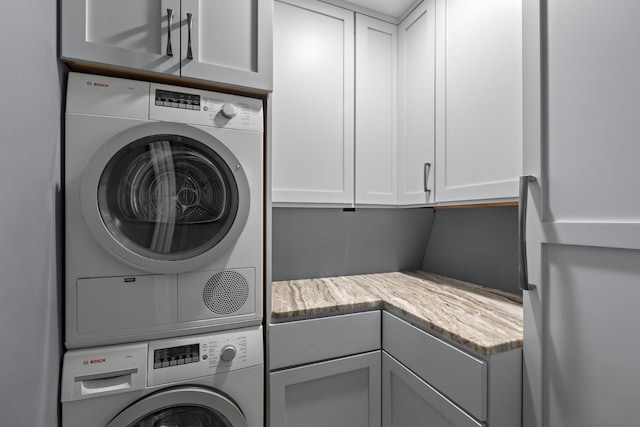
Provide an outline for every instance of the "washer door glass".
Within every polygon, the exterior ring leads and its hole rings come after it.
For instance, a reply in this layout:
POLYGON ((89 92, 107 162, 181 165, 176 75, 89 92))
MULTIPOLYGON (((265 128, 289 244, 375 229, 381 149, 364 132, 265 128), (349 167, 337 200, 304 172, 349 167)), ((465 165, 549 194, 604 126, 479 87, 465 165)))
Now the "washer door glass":
POLYGON ((214 390, 199 386, 181 386, 159 391, 144 397, 125 409, 107 424, 107 427, 247 427, 247 422, 240 408, 227 396, 214 390))
POLYGON ((108 162, 100 178, 98 186, 98 209, 104 224, 113 238, 130 251, 147 258, 161 260, 181 260, 191 258, 210 250, 223 239, 233 224, 238 210, 238 187, 231 169, 218 154, 205 144, 184 136, 166 134, 149 136, 135 141, 120 149, 108 162))
POLYGON ((226 418, 216 411, 208 408, 193 406, 180 406, 175 408, 164 409, 148 415, 141 419, 128 426, 130 427, 234 427, 226 418))

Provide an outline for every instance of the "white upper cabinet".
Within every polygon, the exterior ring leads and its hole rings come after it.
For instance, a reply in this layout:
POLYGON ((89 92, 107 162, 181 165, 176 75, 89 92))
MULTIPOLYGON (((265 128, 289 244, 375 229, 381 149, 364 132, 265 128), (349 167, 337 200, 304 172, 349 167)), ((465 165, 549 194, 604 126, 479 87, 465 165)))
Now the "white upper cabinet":
POLYGON ((435 20, 435 0, 426 0, 400 23, 398 30, 399 36, 399 51, 398 82, 399 94, 398 105, 399 129, 398 152, 398 205, 416 205, 434 202, 435 150, 435 20))
POLYGON ((356 129, 355 145, 356 171, 356 204, 393 205, 397 204, 397 70, 397 26, 356 13, 356 75, 355 79, 356 95, 355 123, 356 129))
POLYGON ((183 25, 181 33, 182 65, 182 76, 211 81, 212 76, 223 82, 234 82, 239 85, 254 88, 271 89, 272 75, 272 57, 273 2, 262 0, 182 0, 182 19, 186 19, 187 25, 183 25), (188 58, 190 30, 191 34, 192 61, 188 58), (192 24, 190 29, 188 13, 192 14, 192 24))
POLYGON ((354 200, 354 15, 351 11, 313 0, 275 1, 274 50, 274 83, 272 129, 272 201, 277 204, 298 204, 302 203, 352 205, 354 200))
POLYGON ((272 24, 273 6, 271 1, 253 0, 236 0, 232 1, 216 0, 62 0, 61 44, 62 58, 71 61, 193 78, 229 85, 266 90, 272 90, 272 24))
POLYGON ((514 198, 518 196, 518 181, 522 168, 522 141, 523 137, 522 110, 522 9, 521 0, 439 0, 437 11, 437 34, 436 154, 436 201, 443 202, 514 198))

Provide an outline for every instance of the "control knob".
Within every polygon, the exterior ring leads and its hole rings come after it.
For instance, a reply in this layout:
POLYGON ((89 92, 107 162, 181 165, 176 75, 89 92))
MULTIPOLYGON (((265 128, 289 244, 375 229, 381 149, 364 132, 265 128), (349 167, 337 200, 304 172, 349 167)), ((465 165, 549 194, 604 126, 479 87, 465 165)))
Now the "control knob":
POLYGON ((227 345, 222 348, 220 355, 220 359, 224 362, 231 362, 235 357, 237 353, 237 352, 236 348, 232 345, 227 345))
POLYGON ((228 103, 226 103, 222 106, 221 113, 225 118, 230 119, 236 116, 237 115, 237 111, 236 107, 232 104, 228 103))

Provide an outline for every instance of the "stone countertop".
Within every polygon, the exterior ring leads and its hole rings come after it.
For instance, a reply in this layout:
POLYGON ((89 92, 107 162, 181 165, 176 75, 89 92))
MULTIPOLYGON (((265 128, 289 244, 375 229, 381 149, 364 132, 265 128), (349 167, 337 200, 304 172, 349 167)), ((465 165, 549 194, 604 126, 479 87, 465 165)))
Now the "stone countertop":
POLYGON ((367 310, 384 309, 426 330, 430 330, 483 355, 488 355, 523 347, 523 321, 522 298, 506 292, 422 271, 368 274, 338 277, 272 282, 272 322, 278 322, 367 310))

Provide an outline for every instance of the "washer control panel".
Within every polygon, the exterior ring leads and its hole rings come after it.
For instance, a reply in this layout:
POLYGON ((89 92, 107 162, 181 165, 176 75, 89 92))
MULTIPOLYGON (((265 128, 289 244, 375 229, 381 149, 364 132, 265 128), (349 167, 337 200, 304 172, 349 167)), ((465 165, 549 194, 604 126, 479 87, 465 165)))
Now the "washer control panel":
POLYGON ((218 374, 235 370, 263 364, 263 347, 262 327, 258 326, 216 333, 148 342, 148 386, 160 385, 182 380, 218 374))
POLYGON ((154 350, 154 357, 153 368, 157 369, 193 363, 197 363, 200 359, 200 346, 197 344, 179 346, 154 350))

